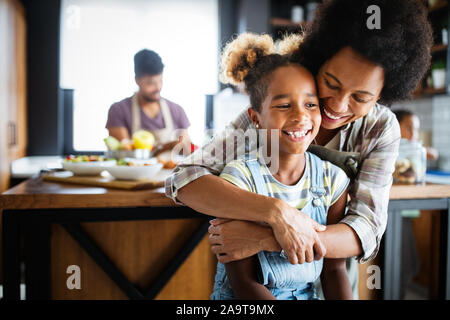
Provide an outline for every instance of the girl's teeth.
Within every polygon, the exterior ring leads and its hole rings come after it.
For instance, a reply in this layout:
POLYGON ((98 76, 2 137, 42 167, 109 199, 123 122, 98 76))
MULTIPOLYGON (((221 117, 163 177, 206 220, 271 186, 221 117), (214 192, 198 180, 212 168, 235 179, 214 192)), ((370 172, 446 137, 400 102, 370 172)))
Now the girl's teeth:
POLYGON ((299 138, 305 136, 307 134, 308 130, 304 131, 300 131, 292 132, 288 132, 289 135, 293 137, 299 138))

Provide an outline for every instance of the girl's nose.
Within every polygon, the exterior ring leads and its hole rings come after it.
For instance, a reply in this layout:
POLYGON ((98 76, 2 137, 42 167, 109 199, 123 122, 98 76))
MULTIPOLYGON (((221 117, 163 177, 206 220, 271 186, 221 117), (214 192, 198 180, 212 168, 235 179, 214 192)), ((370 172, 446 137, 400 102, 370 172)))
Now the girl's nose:
POLYGON ((292 109, 292 112, 291 119, 297 121, 301 122, 301 120, 309 117, 309 113, 305 110, 307 109, 300 106, 297 107, 292 109))

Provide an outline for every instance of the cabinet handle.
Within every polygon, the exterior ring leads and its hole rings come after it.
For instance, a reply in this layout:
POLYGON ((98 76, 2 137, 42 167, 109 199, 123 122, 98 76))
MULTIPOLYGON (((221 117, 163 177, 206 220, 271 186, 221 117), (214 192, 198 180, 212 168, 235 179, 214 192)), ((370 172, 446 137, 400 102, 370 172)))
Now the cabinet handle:
POLYGON ((8 123, 9 137, 9 147, 15 146, 17 142, 16 125, 14 122, 10 122, 8 123))

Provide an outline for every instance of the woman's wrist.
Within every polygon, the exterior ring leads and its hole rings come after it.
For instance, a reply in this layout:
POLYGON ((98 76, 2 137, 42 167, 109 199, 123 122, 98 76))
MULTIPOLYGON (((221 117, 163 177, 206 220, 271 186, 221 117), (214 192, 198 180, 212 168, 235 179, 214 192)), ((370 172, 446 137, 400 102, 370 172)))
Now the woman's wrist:
POLYGON ((266 209, 267 207, 266 214, 264 220, 267 224, 271 226, 272 228, 281 224, 286 221, 285 220, 283 214, 285 211, 285 207, 286 203, 280 199, 267 197, 267 204, 265 204, 266 209))
POLYGON ((272 229, 270 227, 266 227, 265 235, 260 241, 260 251, 278 252, 282 250, 279 244, 276 240, 273 233, 272 229))

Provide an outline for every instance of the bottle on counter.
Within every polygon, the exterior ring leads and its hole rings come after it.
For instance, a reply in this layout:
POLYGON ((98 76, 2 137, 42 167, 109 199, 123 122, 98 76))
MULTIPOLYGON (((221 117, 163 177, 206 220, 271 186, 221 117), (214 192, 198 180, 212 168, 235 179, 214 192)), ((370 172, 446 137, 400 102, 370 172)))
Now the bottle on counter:
POLYGON ((399 155, 395 165, 395 170, 393 176, 395 183, 412 184, 419 184, 425 182, 426 168, 426 149, 420 141, 412 141, 405 139, 401 139, 399 150, 399 155))

